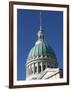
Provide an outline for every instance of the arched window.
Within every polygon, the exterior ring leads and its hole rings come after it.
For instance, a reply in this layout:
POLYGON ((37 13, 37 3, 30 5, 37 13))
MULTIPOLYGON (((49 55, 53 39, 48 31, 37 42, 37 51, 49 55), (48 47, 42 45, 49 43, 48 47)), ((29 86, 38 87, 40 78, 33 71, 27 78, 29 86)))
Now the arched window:
POLYGON ((47 63, 45 62, 43 62, 43 71, 46 69, 47 65, 47 63))
POLYGON ((41 71, 41 64, 39 67, 39 74, 41 71))
POLYGON ((37 63, 35 63, 34 66, 34 73, 38 72, 37 71, 37 63))
POLYGON ((40 74, 41 70, 41 63, 39 61, 38 67, 38 71, 40 74))
POLYGON ((45 70, 46 66, 47 65, 43 65, 43 70, 45 70))

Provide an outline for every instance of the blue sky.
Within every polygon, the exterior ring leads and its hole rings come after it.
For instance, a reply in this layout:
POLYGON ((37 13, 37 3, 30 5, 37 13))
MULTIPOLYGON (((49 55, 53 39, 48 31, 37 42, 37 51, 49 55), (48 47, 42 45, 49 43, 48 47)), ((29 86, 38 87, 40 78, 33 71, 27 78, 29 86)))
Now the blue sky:
MULTIPOLYGON (((38 10, 30 10, 22 9, 18 9, 17 12, 17 80, 25 80, 26 78, 26 68, 25 66, 27 58, 28 55, 30 50, 34 45, 37 39, 37 32, 39 31, 40 23, 40 11, 38 10)), ((61 11, 46 11, 42 10, 44 11, 41 10, 42 16, 42 28, 45 33, 45 38, 48 44, 51 46, 55 53, 57 58, 58 63, 60 68, 63 68, 63 12, 61 11)))

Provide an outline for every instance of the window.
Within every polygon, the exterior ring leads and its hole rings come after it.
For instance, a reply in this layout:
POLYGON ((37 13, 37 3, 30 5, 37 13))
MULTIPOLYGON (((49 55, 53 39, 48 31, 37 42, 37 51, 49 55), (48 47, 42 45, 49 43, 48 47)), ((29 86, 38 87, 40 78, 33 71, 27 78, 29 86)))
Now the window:
POLYGON ((47 69, 46 68, 46 64, 48 63, 44 62, 43 63, 43 70, 47 69))
POLYGON ((44 64, 43 66, 43 70, 45 70, 46 66, 44 64))
POLYGON ((41 71, 41 66, 39 66, 39 74, 41 71))
POLYGON ((37 63, 35 63, 34 72, 35 74, 37 71, 37 63))
POLYGON ((40 74, 41 70, 41 63, 39 63, 38 71, 40 74))

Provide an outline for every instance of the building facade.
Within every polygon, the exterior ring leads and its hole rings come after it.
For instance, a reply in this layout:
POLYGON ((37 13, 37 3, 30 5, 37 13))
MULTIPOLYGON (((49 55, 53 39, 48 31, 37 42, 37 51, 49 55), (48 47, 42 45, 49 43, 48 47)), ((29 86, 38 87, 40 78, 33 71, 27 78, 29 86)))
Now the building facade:
POLYGON ((55 54, 53 50, 50 46, 46 41, 44 36, 44 32, 41 30, 41 26, 40 29, 38 32, 38 39, 32 49, 31 49, 27 58, 26 67, 26 80, 34 80, 38 79, 36 80, 45 79, 55 79, 63 77, 62 76, 61 72, 63 71, 59 69, 57 59, 55 54))

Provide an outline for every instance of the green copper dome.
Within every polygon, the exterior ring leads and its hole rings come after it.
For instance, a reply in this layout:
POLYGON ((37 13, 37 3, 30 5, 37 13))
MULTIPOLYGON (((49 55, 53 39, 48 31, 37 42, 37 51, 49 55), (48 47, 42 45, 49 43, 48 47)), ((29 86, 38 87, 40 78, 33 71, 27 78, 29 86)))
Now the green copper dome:
POLYGON ((28 57, 29 58, 38 57, 36 56, 40 57, 43 56, 43 57, 48 56, 46 57, 50 56, 54 56, 55 55, 51 47, 44 43, 41 43, 37 44, 31 49, 29 54, 28 57))
POLYGON ((52 49, 45 41, 44 38, 44 32, 40 30, 38 33, 38 38, 37 42, 36 42, 34 47, 30 50, 28 57, 30 59, 31 58, 42 57, 40 56, 44 57, 47 56, 47 57, 51 56, 52 58, 52 55, 55 59, 56 57, 53 50, 52 49))

